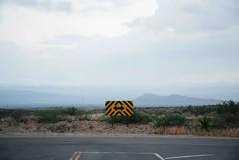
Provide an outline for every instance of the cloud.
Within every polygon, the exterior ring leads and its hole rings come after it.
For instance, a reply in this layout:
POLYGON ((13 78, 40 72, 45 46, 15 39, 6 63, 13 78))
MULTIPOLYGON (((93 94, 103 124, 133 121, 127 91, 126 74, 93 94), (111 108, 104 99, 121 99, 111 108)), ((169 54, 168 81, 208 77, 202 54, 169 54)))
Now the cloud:
POLYGON ((153 31, 157 33, 160 32, 164 32, 164 30, 170 27, 175 29, 175 31, 180 32, 186 33, 193 32, 215 32, 221 30, 228 29, 239 25, 239 4, 237 1, 231 0, 226 1, 222 0, 211 0, 207 1, 199 0, 183 0, 179 1, 175 0, 170 0, 166 1, 162 0, 158 0, 158 8, 155 15, 146 19, 141 18, 135 19, 132 23, 128 24, 133 27, 140 27, 146 30, 153 31))
POLYGON ((158 0, 156 5, 155 1, 142 0, 128 1, 113 1, 105 0, 103 1, 48 1, 48 7, 38 3, 31 4, 32 1, 25 1, 8 4, 2 12, 2 20, 0 24, 0 82, 33 84, 90 85, 94 84, 109 85, 174 85, 187 84, 191 82, 203 83, 223 81, 233 83, 239 83, 239 66, 237 61, 239 57, 238 52, 239 29, 236 12, 233 8, 237 7, 232 1, 228 3, 211 1, 193 0, 184 0, 180 1, 172 0, 164 1, 158 0), (70 4, 71 8, 59 9, 60 2, 70 4), (218 19, 217 15, 223 17, 218 19))
MULTIPOLYGON (((119 7, 112 5, 112 1, 95 2, 97 1, 50 1, 46 1, 37 1, 33 4, 26 1, 21 2, 11 1, 16 3, 7 3, 2 14, 2 21, 0 27, 0 40, 13 41, 18 44, 27 46, 42 47, 40 41, 57 36, 66 35, 75 35, 88 36, 99 35, 110 38, 118 37, 126 34, 130 32, 130 28, 123 24, 130 22, 139 17, 148 17, 153 15, 156 9, 156 0, 135 0, 130 3, 125 3, 119 7), (51 6, 62 8, 58 6, 68 6, 60 3, 69 3, 74 7, 71 10, 72 14, 68 14, 67 12, 58 12, 54 9, 48 9, 52 12, 43 12, 35 7, 40 7, 44 4, 43 8, 47 8, 45 2, 51 6), (89 9, 88 6, 103 6, 108 9, 100 11, 96 9, 89 9), (81 9, 91 11, 89 12, 83 12, 81 9)), ((116 4, 121 3, 116 0, 116 4)))
POLYGON ((103 0, 99 1, 95 0, 20 0, 22 1, 16 0, 3 0, 1 1, 2 5, 14 5, 32 8, 36 9, 40 11, 49 12, 64 12, 68 13, 79 12, 83 13, 85 12, 89 13, 99 11, 108 11, 113 9, 114 8, 124 7, 130 5, 131 5, 136 2, 133 0, 113 0, 115 1, 109 0, 103 0))
POLYGON ((211 0, 209 4, 207 6, 203 7, 196 6, 196 5, 185 8, 185 10, 193 15, 197 21, 190 27, 197 29, 197 30, 208 31, 214 31, 227 29, 232 27, 233 26, 238 26, 239 22, 239 4, 237 1, 231 0, 226 1, 220 0, 211 0))

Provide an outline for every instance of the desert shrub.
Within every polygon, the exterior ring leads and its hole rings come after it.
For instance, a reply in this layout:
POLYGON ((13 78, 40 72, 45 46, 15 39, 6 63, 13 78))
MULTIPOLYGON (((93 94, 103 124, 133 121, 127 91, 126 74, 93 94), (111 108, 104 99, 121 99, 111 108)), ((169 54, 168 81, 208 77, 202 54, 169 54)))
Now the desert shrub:
POLYGON ((63 110, 64 113, 68 115, 72 115, 70 116, 76 115, 77 111, 77 108, 76 108, 72 106, 73 107, 68 107, 63 110))
POLYGON ((226 102, 222 102, 224 103, 222 105, 218 105, 217 109, 217 113, 222 116, 223 116, 228 113, 233 115, 234 116, 238 116, 239 114, 239 104, 237 104, 233 101, 231 100, 226 102))
POLYGON ((99 118, 99 121, 107 121, 108 119, 108 118, 105 114, 103 115, 99 118))
POLYGON ((75 116, 78 120, 89 120, 89 115, 87 111, 81 110, 74 107, 69 107, 65 108, 56 108, 52 109, 38 110, 34 112, 35 117, 36 115, 36 120, 39 122, 54 123, 60 121, 69 121, 69 117, 67 115, 71 116, 75 116))
POLYGON ((214 128, 226 128, 227 124, 226 126, 226 122, 224 118, 217 115, 218 116, 214 116, 211 120, 211 127, 214 128))
POLYGON ((77 116, 82 115, 86 115, 90 114, 86 111, 82 109, 77 109, 75 115, 79 115, 77 116))
POLYGON ((46 123, 57 123, 55 122, 66 120, 65 114, 61 111, 63 110, 53 109, 49 109, 47 110, 40 110, 36 112, 37 118, 37 120, 40 124, 41 122, 46 123))
POLYGON ((14 110, 10 109, 0 109, 0 118, 7 117, 7 116, 11 116, 11 115, 14 110))
POLYGON ((155 115, 163 115, 167 114, 166 111, 156 111, 152 114, 155 115))
POLYGON ((214 106, 210 107, 212 106, 202 106, 200 107, 195 107, 195 114, 200 115, 205 115, 216 111, 218 109, 214 106))
POLYGON ((204 115, 214 112, 216 112, 217 108, 216 106, 207 106, 203 105, 205 106, 190 106, 183 108, 182 112, 185 113, 187 112, 193 114, 197 116, 200 115, 204 115))
POLYGON ((52 132, 56 132, 56 127, 53 125, 51 125, 46 128, 52 132))
POLYGON ((166 115, 162 117, 157 118, 155 122, 155 125, 159 127, 175 126, 179 126, 184 125, 186 121, 186 117, 185 116, 177 115, 170 114, 166 115))
POLYGON ((90 120, 91 118, 92 117, 88 114, 84 114, 79 116, 78 115, 78 120, 90 120))
POLYGON ((24 115, 22 111, 18 110, 14 111, 11 113, 11 116, 13 119, 14 120, 18 123, 21 122, 21 121, 24 117, 24 115))
POLYGON ((25 123, 26 124, 29 120, 29 118, 25 116, 26 117, 23 117, 20 121, 21 123, 25 123))
POLYGON ((229 124, 227 125, 238 127, 239 125, 239 104, 237 104, 233 101, 229 100, 231 101, 223 102, 223 104, 219 105, 218 105, 217 109, 217 113, 220 117, 224 119, 226 124, 229 124))
POLYGON ((134 116, 129 117, 129 122, 134 123, 147 123, 152 121, 152 118, 150 114, 148 114, 141 112, 135 111, 133 115, 134 116))
POLYGON ((108 117, 108 122, 112 123, 112 121, 113 119, 113 122, 118 123, 127 123, 128 120, 128 123, 147 123, 152 121, 152 119, 150 115, 142 112, 138 111, 135 110, 133 115, 129 117, 125 117, 121 116, 123 117, 119 116, 118 118, 118 116, 111 118, 113 117, 108 117))
POLYGON ((210 123, 211 123, 209 118, 207 116, 203 116, 205 117, 198 119, 198 121, 202 130, 204 130, 208 131, 211 125, 210 123))
POLYGON ((196 112, 194 107, 190 106, 183 108, 182 112, 184 113, 187 112, 193 114, 197 113, 196 112))
POLYGON ((187 112, 193 114, 197 116, 200 115, 204 115, 214 112, 216 112, 217 108, 216 106, 207 106, 203 105, 205 106, 190 106, 183 108, 182 112, 185 113, 187 112))

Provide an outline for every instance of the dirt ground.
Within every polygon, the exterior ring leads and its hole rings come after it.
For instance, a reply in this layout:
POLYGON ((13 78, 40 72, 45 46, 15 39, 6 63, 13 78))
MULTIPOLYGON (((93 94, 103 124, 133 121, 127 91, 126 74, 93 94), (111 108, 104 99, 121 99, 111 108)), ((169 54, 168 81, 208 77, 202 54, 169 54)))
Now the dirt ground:
POLYGON ((14 135, 45 134, 76 134, 74 135, 81 134, 92 134, 97 135, 103 134, 116 135, 121 134, 132 135, 190 135, 211 136, 234 137, 239 137, 239 129, 215 129, 208 131, 203 131, 195 129, 190 129, 183 126, 179 127, 173 127, 161 128, 155 127, 153 123, 143 124, 129 124, 129 127, 125 124, 121 124, 115 123, 113 127, 108 122, 94 121, 90 121, 84 120, 86 121, 77 121, 69 122, 65 121, 54 123, 43 123, 29 122, 26 124, 22 123, 17 125, 13 125, 9 126, 8 122, 0 122, 0 135, 14 135))
POLYGON ((112 128, 112 125, 107 122, 91 121, 76 121, 72 122, 62 121, 63 122, 58 122, 54 124, 48 124, 32 122, 26 124, 22 123, 18 125, 15 125, 9 126, 7 122, 2 122, 0 123, 1 131, 0 131, 2 134, 15 133, 13 132, 25 133, 40 132, 44 133, 48 132, 65 133, 93 133, 93 134, 97 133, 122 134, 126 133, 137 134, 149 134, 152 129, 154 128, 153 124, 129 124, 128 128, 126 124, 117 124, 116 122, 112 128))

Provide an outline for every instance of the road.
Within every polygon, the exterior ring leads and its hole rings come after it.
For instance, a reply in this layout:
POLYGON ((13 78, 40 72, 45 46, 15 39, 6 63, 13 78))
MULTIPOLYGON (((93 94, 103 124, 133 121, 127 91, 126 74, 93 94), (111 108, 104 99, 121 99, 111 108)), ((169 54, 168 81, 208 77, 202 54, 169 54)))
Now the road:
POLYGON ((239 160, 239 139, 220 138, 184 137, 170 137, 166 136, 152 137, 105 137, 95 137, 89 136, 71 137, 68 136, 64 137, 0 137, 0 160, 23 160, 27 159, 32 160, 126 160, 124 159, 133 160, 168 160, 172 159, 193 160, 239 160))

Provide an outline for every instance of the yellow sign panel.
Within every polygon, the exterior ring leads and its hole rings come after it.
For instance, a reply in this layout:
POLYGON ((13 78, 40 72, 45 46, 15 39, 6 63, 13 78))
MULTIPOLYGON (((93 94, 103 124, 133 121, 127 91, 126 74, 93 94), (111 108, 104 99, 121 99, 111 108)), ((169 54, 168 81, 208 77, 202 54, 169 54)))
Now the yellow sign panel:
POLYGON ((132 116, 134 114, 133 107, 133 101, 105 101, 105 114, 108 116, 132 116))

